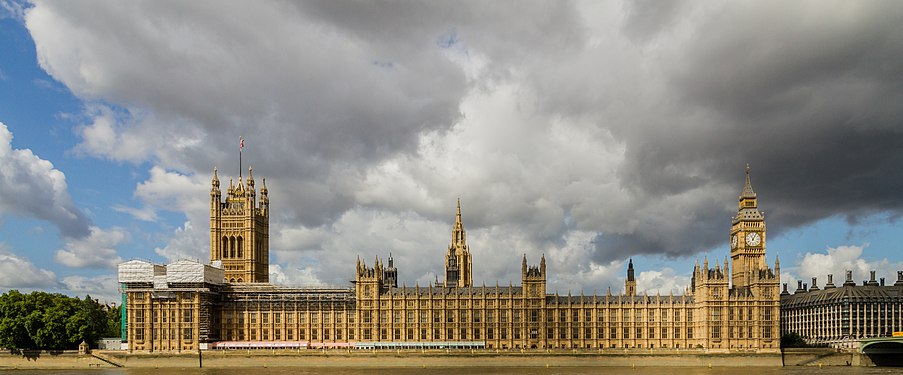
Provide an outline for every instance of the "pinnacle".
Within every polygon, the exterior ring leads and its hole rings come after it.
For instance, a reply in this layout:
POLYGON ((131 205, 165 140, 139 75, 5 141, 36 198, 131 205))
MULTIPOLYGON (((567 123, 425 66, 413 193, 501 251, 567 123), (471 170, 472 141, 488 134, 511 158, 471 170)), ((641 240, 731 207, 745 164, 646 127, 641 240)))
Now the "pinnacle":
POLYGON ((747 162, 746 169, 746 177, 745 184, 743 190, 741 194, 741 198, 755 198, 756 194, 751 185, 749 171, 750 173, 750 168, 747 162))

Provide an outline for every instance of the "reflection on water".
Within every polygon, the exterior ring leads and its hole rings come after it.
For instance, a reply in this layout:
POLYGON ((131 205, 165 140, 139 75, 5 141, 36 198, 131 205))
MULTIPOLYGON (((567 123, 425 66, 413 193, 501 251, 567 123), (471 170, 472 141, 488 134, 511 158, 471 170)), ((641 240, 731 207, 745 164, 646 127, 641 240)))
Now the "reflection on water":
POLYGON ((583 375, 587 374, 674 375, 805 375, 813 374, 824 375, 850 375, 897 374, 902 373, 900 369, 877 367, 826 367, 822 368, 812 367, 717 367, 713 368, 661 367, 570 367, 548 368, 524 367, 467 367, 445 368, 436 367, 424 368, 325 367, 319 368, 289 367, 269 368, 249 368, 199 369, 135 369, 71 370, 22 370, 0 371, 0 373, 19 374, 49 374, 53 375, 76 374, 107 375, 151 375, 168 374, 191 375, 242 375, 252 373, 256 375, 318 375, 322 374, 339 375, 371 375, 375 373, 390 373, 394 375, 425 374, 456 375, 487 374, 500 375, 583 375))

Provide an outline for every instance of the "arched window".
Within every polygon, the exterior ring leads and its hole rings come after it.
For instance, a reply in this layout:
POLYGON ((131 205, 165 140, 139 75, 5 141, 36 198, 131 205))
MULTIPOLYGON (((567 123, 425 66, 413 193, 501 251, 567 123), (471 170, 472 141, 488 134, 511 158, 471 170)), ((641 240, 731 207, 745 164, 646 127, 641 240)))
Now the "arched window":
POLYGON ((229 238, 229 240, 230 244, 229 249, 230 258, 235 258, 235 237, 233 236, 229 238))
POLYGON ((222 236, 222 245, 220 249, 219 248, 219 253, 218 255, 220 259, 225 258, 227 257, 228 253, 227 254, 228 248, 228 240, 226 236, 222 236))
POLYGON ((243 258, 243 239, 240 235, 237 239, 237 249, 238 247, 237 254, 238 258, 241 259, 243 258))

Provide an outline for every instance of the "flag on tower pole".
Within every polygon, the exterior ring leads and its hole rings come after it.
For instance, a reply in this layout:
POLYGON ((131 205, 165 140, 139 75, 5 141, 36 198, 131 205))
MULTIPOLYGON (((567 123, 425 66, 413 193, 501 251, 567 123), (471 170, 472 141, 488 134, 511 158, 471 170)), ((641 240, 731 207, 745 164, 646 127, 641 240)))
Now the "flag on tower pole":
POLYGON ((240 155, 239 172, 240 180, 242 176, 242 152, 244 144, 243 136, 242 138, 240 135, 240 147, 239 145, 240 151, 240 155))

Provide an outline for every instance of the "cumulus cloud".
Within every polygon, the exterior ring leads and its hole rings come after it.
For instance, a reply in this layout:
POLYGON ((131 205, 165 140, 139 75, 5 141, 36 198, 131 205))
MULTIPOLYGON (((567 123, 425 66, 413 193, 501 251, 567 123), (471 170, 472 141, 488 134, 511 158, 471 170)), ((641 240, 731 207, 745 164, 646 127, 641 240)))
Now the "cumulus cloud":
MULTIPOLYGON (((304 268, 284 268, 278 264, 271 264, 269 268, 269 274, 270 282, 279 285, 304 286, 309 286, 322 285, 323 283, 317 276, 318 271, 310 267, 304 268)), ((347 285, 346 283, 336 285, 343 287, 347 285)))
POLYGON ((26 6, 22 3, 15 1, 4 0, 0 0, 0 19, 11 18, 19 20, 24 19, 25 10, 26 6))
POLYGON ((191 221, 187 221, 180 227, 176 228, 164 246, 155 248, 155 252, 169 261, 173 261, 181 259, 193 259, 206 263, 209 258, 209 237, 208 232, 194 227, 191 221))
MULTIPOLYGON (((206 239, 206 185, 211 166, 219 164, 222 176, 237 175, 237 138, 247 138, 244 157, 267 174, 272 200, 272 248, 283 269, 315 269, 317 279, 328 283, 346 275, 356 255, 396 253, 397 262, 413 256, 410 280, 433 281, 444 250, 454 196, 463 196, 475 255, 475 275, 488 280, 518 278, 520 254, 547 257, 571 286, 620 285, 603 273, 618 270, 626 257, 641 253, 680 257, 702 252, 724 243, 748 161, 772 235, 828 217, 845 214, 849 220, 879 212, 902 213, 903 111, 897 80, 903 68, 903 4, 755 1, 725 4, 704 2, 517 2, 517 16, 511 16, 511 4, 488 2, 444 4, 359 4, 355 8, 332 2, 246 4, 195 2, 181 4, 37 2, 25 15, 42 68, 90 104, 76 150, 90 156, 154 165, 149 180, 135 191, 146 207, 184 212, 190 225, 169 229, 178 235, 157 252, 167 257, 201 252, 189 236, 206 239)), ((662 288, 686 284, 663 273, 648 276, 662 288)))
POLYGON ((57 286, 56 276, 54 272, 36 267, 29 259, 14 254, 6 243, 0 243, 0 289, 21 289, 44 288, 51 288, 57 286))
POLYGON ((12 144, 13 136, 5 124, 0 123, 0 213, 10 213, 29 216, 52 223, 59 229, 62 235, 72 237, 80 237, 88 234, 90 222, 80 210, 72 202, 68 192, 65 174, 54 167, 52 163, 37 156, 29 149, 13 149, 12 144))
POLYGON ((801 280, 805 283, 811 284, 811 277, 817 277, 819 286, 823 287, 826 282, 828 274, 833 274, 833 282, 837 287, 845 281, 846 271, 853 271, 853 282, 860 284, 865 280, 869 280, 870 271, 876 271, 876 280, 883 277, 891 284, 896 281, 896 271, 903 271, 903 262, 894 262, 886 259, 869 260, 863 257, 863 252, 868 245, 845 245, 827 249, 823 252, 807 252, 794 270, 795 272, 788 273, 786 278, 782 277, 782 282, 787 282, 791 293, 796 287, 796 280, 801 280))
POLYGON ((80 238, 67 238, 63 248, 56 251, 55 257, 56 261, 66 266, 80 268, 90 267, 105 268, 115 268, 122 260, 117 254, 116 246, 128 239, 128 233, 120 228, 102 229, 93 225, 88 236, 80 238))
POLYGON ((659 293, 663 295, 672 293, 677 294, 683 294, 684 290, 690 285, 690 276, 691 272, 675 272, 675 270, 669 267, 666 267, 661 270, 642 271, 636 278, 638 291, 646 291, 649 295, 659 293))
POLYGON ((103 303, 112 303, 121 304, 121 296, 118 292, 119 285, 117 275, 102 275, 90 277, 76 275, 72 276, 63 277, 61 281, 63 290, 68 294, 83 297, 88 295, 93 299, 97 299, 103 303))
POLYGON ((155 252, 169 261, 181 259, 193 259, 205 261, 209 258, 209 181, 208 175, 189 175, 174 171, 169 171, 154 166, 150 171, 148 179, 137 186, 134 194, 144 206, 136 208, 122 208, 136 215, 156 217, 158 211, 180 212, 186 215, 187 219, 182 226, 172 229, 164 235, 165 246, 155 248, 155 252))

